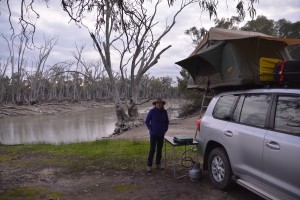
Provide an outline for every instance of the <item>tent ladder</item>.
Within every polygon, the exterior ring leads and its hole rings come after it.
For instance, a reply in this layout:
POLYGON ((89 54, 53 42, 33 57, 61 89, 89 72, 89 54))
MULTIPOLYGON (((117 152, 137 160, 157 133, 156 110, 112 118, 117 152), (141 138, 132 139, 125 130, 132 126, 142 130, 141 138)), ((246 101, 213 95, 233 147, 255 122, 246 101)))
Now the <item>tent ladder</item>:
POLYGON ((200 116, 199 115, 200 119, 204 114, 204 112, 207 108, 211 100, 214 96, 214 94, 210 92, 207 91, 209 90, 205 90, 205 91, 202 96, 202 101, 201 103, 200 116))

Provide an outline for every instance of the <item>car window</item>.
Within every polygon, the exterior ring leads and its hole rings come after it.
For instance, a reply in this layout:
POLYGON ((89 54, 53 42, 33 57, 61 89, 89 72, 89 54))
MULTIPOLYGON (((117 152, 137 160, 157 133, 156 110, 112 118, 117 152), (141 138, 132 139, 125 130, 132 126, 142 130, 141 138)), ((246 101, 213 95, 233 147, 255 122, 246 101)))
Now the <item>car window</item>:
POLYGON ((220 119, 226 120, 230 120, 231 112, 233 108, 238 97, 239 96, 231 95, 227 95, 225 96, 221 96, 216 104, 216 105, 213 112, 213 117, 220 119))
POLYGON ((286 96, 279 96, 277 102, 275 118, 274 130, 278 131, 282 131, 284 132, 300 134, 300 97, 286 96))
POLYGON ((261 127, 264 127, 266 118, 267 111, 271 100, 271 95, 259 94, 252 94, 250 95, 246 95, 245 98, 242 108, 239 122, 245 124, 261 127))
POLYGON ((245 95, 241 95, 238 102, 232 117, 233 121, 239 122, 241 112, 242 106, 244 102, 245 95))

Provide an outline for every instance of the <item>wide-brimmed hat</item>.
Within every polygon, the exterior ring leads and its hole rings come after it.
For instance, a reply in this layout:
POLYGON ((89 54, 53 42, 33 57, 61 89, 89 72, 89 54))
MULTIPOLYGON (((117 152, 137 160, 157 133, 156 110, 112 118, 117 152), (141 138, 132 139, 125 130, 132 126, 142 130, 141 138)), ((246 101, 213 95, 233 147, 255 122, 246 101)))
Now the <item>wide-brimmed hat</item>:
POLYGON ((151 104, 155 105, 157 102, 161 102, 163 105, 167 103, 160 98, 156 98, 158 99, 154 99, 156 100, 151 104))

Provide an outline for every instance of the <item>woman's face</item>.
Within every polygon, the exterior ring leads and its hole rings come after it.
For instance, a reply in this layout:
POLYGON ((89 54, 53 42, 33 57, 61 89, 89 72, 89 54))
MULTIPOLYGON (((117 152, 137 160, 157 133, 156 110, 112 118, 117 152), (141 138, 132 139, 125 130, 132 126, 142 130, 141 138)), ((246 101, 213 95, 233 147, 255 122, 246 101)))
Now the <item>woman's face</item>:
POLYGON ((163 103, 161 102, 156 102, 155 107, 159 109, 161 109, 163 105, 163 103))

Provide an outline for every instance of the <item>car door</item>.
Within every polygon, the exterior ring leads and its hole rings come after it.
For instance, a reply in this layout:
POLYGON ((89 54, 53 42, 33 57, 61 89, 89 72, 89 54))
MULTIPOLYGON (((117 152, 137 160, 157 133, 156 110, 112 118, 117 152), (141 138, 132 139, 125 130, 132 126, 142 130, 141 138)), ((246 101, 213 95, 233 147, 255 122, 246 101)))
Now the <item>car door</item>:
POLYGON ((300 199, 300 127, 300 96, 282 95, 278 95, 276 103, 273 112, 274 117, 272 123, 272 129, 267 132, 264 143, 263 160, 263 182, 270 187, 276 192, 288 195, 289 196, 282 196, 283 199, 300 199))
POLYGON ((247 94, 245 95, 241 95, 234 111, 232 118, 232 122, 228 123, 224 130, 224 134, 223 139, 228 146, 228 150, 231 157, 231 163, 233 171, 237 174, 244 179, 250 180, 260 180, 262 175, 262 162, 263 142, 267 131, 265 127, 266 116, 269 109, 269 105, 271 101, 271 95, 267 94, 247 94))

